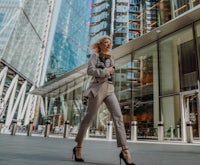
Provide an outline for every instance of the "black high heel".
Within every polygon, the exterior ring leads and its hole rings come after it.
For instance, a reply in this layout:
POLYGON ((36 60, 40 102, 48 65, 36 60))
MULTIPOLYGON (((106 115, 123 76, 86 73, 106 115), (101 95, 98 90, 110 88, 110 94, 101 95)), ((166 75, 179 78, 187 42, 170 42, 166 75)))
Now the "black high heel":
MULTIPOLYGON (((120 165, 121 165, 121 158, 123 160, 126 165, 136 165, 132 162, 133 163, 128 163, 123 154, 121 150, 120 156, 119 154, 120 161, 120 165)), ((125 150, 126 150, 126 149, 125 148, 125 150)))
POLYGON ((80 158, 77 158, 76 155, 76 148, 82 148, 80 147, 74 147, 73 150, 72 159, 76 158, 75 159, 75 161, 80 162, 84 162, 84 159, 80 158))

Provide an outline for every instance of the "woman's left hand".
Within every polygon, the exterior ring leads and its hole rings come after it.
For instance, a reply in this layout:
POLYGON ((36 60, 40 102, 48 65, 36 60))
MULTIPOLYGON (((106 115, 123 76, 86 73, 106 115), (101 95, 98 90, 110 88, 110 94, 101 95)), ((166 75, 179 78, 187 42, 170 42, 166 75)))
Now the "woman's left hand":
POLYGON ((115 70, 114 67, 110 67, 109 70, 111 75, 114 74, 115 70))

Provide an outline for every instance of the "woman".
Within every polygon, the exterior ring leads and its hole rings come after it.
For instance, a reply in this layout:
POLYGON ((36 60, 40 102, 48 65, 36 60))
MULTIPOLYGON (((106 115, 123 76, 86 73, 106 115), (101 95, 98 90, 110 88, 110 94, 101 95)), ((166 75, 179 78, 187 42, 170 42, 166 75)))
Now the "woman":
POLYGON ((112 39, 108 36, 104 36, 99 38, 96 42, 91 45, 91 49, 93 52, 88 63, 87 74, 92 76, 92 78, 88 89, 86 95, 88 99, 88 109, 86 115, 82 121, 77 135, 75 140, 77 143, 73 150, 73 156, 75 156, 75 161, 83 162, 82 155, 82 145, 85 134, 91 123, 95 117, 100 106, 103 102, 106 104, 107 108, 111 114, 116 131, 117 142, 117 146, 123 148, 119 156, 120 158, 120 165, 121 163, 121 159, 123 159, 126 165, 136 165, 132 161, 130 153, 128 149, 126 138, 125 128, 124 127, 123 118, 119 104, 114 92, 114 86, 112 80, 113 75, 115 71, 113 60, 111 57, 110 53, 112 46, 112 39))

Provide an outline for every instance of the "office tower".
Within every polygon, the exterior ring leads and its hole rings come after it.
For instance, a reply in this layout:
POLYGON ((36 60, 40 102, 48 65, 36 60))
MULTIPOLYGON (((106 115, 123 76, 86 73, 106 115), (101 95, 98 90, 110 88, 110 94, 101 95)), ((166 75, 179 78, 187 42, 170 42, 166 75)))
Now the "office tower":
POLYGON ((112 16, 114 16, 114 11, 112 7, 113 3, 113 0, 93 0, 92 3, 91 17, 90 28, 90 43, 94 42, 97 38, 103 35, 111 35, 113 31, 113 20, 112 16))
POLYGON ((95 0, 93 1, 92 10, 91 20, 90 33, 90 42, 92 42, 98 38, 98 37, 106 34, 107 35, 111 36, 113 39, 113 48, 114 48, 126 43, 131 40, 140 36, 146 32, 147 26, 150 26, 152 24, 153 20, 157 18, 155 15, 158 12, 153 11, 146 11, 151 5, 156 3, 156 1, 152 2, 148 2, 140 0, 114 0, 110 1, 104 0, 95 0), (152 18, 153 13, 154 12, 154 19, 153 16, 152 18))
POLYGON ((158 10, 157 5, 158 7, 157 2, 159 1, 155 0, 150 0, 146 1, 142 1, 142 18, 143 22, 142 20, 143 26, 142 24, 143 30, 142 28, 143 34, 146 33, 147 33, 154 29, 154 28, 158 27, 158 10))
POLYGON ((104 35, 108 35, 112 37, 113 39, 113 48, 117 47, 128 42, 129 40, 137 37, 140 36, 141 32, 141 18, 139 18, 139 17, 141 13, 141 4, 140 0, 130 0, 132 1, 126 0, 114 0, 110 1, 106 0, 93 0, 91 19, 90 30, 90 44, 94 41, 100 36, 104 35))
POLYGON ((139 37, 143 32, 141 30, 142 26, 141 24, 142 20, 141 13, 141 8, 142 6, 140 0, 131 0, 129 4, 129 28, 128 26, 129 34, 129 40, 139 37))
POLYGON ((115 6, 114 19, 114 30, 113 41, 114 47, 116 47, 123 44, 128 42, 130 33, 129 32, 129 26, 130 28, 131 24, 129 24, 129 0, 116 0, 114 5, 112 6, 115 6))
POLYGON ((174 18, 178 16, 191 9, 199 4, 200 4, 200 0, 173 0, 172 2, 171 0, 172 8, 172 18, 174 18))
POLYGON ((43 72, 43 77, 44 81, 48 81, 58 77, 70 71, 83 64, 87 61, 88 48, 89 30, 89 20, 90 16, 91 0, 78 0, 74 1, 70 0, 56 0, 55 3, 55 12, 53 18, 51 27, 51 31, 49 35, 49 46, 46 52, 46 63, 43 72))
POLYGON ((112 37, 113 39, 113 47, 116 47, 125 43, 128 42, 129 36, 128 38, 129 32, 128 28, 129 14, 129 0, 111 0, 113 1, 105 0, 93 0, 92 9, 91 19, 90 30, 90 43, 94 42, 97 38, 103 35, 108 35, 112 37))
POLYGON ((31 118, 33 120, 34 110, 30 108, 32 108, 31 97, 28 93, 30 89, 39 79, 39 67, 37 70, 38 62, 41 61, 42 48, 45 48, 44 38, 47 26, 47 19, 49 15, 52 2, 51 0, 30 1, 28 0, 0 0, 0 80, 1 78, 0 87, 0 119, 5 119, 5 125, 8 129, 13 119, 20 125, 22 122, 27 124, 31 118))
POLYGON ((157 15, 158 19, 157 21, 158 21, 157 25, 160 26, 169 21, 172 19, 172 9, 171 4, 169 0, 164 0, 157 2, 158 6, 158 13, 157 11, 158 17, 157 15))
MULTIPOLYGON (((88 55, 89 29, 90 19, 90 12, 92 1, 90 0, 78 0, 74 1, 70 0, 56 0, 54 6, 53 15, 51 21, 51 25, 48 36, 48 40, 44 55, 44 63, 42 67, 41 77, 40 82, 40 86, 49 84, 57 78, 60 78, 69 72, 86 63, 88 59, 87 55, 88 55)), ((47 96, 45 100, 47 103, 45 106, 41 97, 38 97, 38 102, 42 108, 40 108, 40 114, 39 112, 35 115, 38 120, 38 124, 42 124, 51 118, 47 115, 53 114, 55 115, 58 113, 62 114, 66 103, 63 96, 58 97, 51 96, 47 96), (55 108, 59 101, 61 101, 63 106, 60 108, 55 108), (46 106, 48 103, 48 110, 46 106)))

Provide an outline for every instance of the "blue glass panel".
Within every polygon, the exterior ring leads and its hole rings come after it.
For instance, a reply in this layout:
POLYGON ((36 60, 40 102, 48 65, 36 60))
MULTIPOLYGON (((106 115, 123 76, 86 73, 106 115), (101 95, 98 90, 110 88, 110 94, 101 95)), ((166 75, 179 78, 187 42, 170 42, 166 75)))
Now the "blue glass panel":
POLYGON ((88 1, 76 0, 77 1, 66 0, 62 0, 58 18, 52 47, 48 66, 46 75, 48 80, 58 77, 66 73, 87 62, 88 47, 89 31, 90 8, 88 1))

